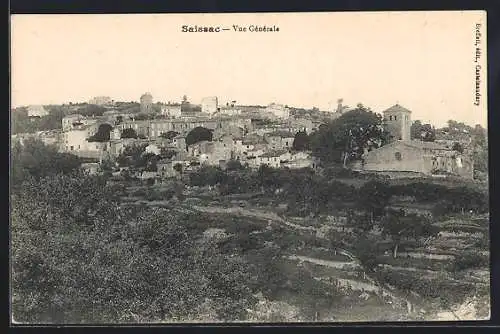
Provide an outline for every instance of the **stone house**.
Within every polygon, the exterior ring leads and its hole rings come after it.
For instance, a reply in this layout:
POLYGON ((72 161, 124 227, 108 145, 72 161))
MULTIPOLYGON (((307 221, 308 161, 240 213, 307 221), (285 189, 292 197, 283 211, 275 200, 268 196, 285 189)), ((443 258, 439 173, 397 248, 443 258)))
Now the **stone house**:
POLYGON ((310 168, 315 169, 317 168, 319 163, 319 159, 313 157, 311 153, 309 152, 292 152, 289 161, 286 162, 282 164, 282 167, 286 167, 292 169, 310 168))
POLYGON ((157 145, 153 144, 149 144, 145 149, 145 153, 155 154, 156 155, 160 155, 161 151, 159 147, 157 145))
POLYGON ((288 120, 287 128, 289 132, 296 133, 302 131, 306 132, 307 134, 311 133, 314 127, 313 122, 311 119, 305 118, 292 118, 288 120))
POLYGON ((228 160, 232 158, 232 151, 230 147, 226 147, 224 143, 219 141, 211 142, 207 141, 203 141, 189 147, 189 152, 190 156, 195 157, 202 164, 215 165, 219 165, 220 161, 224 161, 228 160))
POLYGON ((267 165, 274 168, 281 168, 282 164, 288 162, 291 158, 291 153, 287 150, 273 150, 256 157, 248 162, 251 167, 257 168, 263 165, 267 165))
POLYGON ((100 168, 99 163, 82 163, 80 167, 83 170, 91 175, 97 175, 99 172, 100 168))
POLYGON ((180 117, 181 115, 181 105, 179 104, 166 104, 168 105, 163 105, 161 108, 161 115, 173 117, 180 117))
POLYGON ((158 178, 159 174, 158 172, 150 171, 143 171, 140 175, 139 179, 140 178, 142 180, 150 180, 148 179, 156 180, 158 178))
POLYGON ((165 179, 175 177, 179 174, 173 167, 174 166, 173 161, 164 159, 163 159, 157 162, 157 172, 159 177, 163 179, 165 179))
POLYGON ((408 174, 425 175, 432 175, 443 171, 448 173, 457 175, 468 178, 472 178, 473 174, 473 165, 471 159, 466 156, 435 143, 429 142, 415 141, 396 141, 376 149, 363 154, 361 163, 358 167, 363 171, 376 172, 380 172, 395 176, 408 174))
POLYGON ((31 105, 27 107, 27 111, 28 117, 41 117, 49 115, 48 111, 41 105, 31 105))
POLYGON ((264 137, 269 144, 270 148, 275 150, 284 149, 290 149, 293 147, 293 143, 295 136, 295 134, 291 132, 285 131, 275 131, 265 135, 264 137))
POLYGON ((126 121, 117 125, 117 129, 118 127, 122 133, 124 129, 125 129, 129 128, 134 129, 137 135, 142 137, 146 137, 146 138, 150 136, 150 125, 151 121, 149 120, 134 120, 132 121, 126 121))
POLYGON ((179 135, 172 139, 172 144, 180 151, 186 152, 187 148, 186 141, 186 136, 183 135, 179 135))

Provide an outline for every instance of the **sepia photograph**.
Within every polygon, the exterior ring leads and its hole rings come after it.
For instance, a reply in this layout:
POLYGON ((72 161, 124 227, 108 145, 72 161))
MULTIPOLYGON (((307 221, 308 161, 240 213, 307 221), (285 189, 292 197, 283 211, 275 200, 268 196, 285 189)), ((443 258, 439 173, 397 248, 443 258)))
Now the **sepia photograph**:
POLYGON ((10 314, 11 324, 92 325, 268 323, 340 323, 490 320, 490 267, 486 11, 382 11, 378 12, 333 12, 182 14, 18 14, 10 16, 11 91, 10 128, 10 314))

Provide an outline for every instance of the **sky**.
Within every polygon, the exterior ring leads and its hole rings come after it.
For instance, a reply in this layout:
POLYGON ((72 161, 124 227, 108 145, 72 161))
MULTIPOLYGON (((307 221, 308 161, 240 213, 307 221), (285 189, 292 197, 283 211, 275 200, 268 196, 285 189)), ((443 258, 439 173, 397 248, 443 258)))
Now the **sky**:
POLYGON ((221 102, 236 100, 238 104, 257 104, 282 103, 290 106, 331 110, 339 97, 350 107, 362 103, 378 113, 397 103, 412 111, 412 117, 439 126, 452 119, 470 124, 487 125, 486 76, 486 14, 480 11, 457 12, 380 12, 232 14, 15 15, 11 16, 11 99, 13 107, 32 104, 55 104, 87 101, 95 96, 108 96, 117 101, 138 101, 143 93, 150 92, 156 102, 179 102, 184 94, 193 103, 200 103, 204 96, 218 96, 221 102), (480 106, 475 106, 475 53, 476 23, 482 23, 480 106), (189 33, 181 31, 183 26, 220 26, 232 29, 218 33, 189 33), (278 32, 233 32, 232 24, 247 28, 251 25, 280 27, 278 32))

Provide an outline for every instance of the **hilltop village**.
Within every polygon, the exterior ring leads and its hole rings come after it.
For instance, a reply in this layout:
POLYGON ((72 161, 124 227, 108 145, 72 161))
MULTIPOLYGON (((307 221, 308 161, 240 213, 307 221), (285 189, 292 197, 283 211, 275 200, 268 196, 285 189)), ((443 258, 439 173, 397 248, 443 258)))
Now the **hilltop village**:
MULTIPOLYGON (((321 155, 314 153, 311 147, 297 147, 297 136, 311 136, 317 133, 322 124, 328 124, 355 109, 343 105, 340 99, 335 110, 327 111, 296 109, 285 105, 272 103, 266 106, 242 106, 233 101, 221 104, 216 96, 204 98, 199 105, 190 103, 185 95, 181 103, 154 103, 151 93, 144 93, 135 108, 122 108, 123 104, 104 96, 92 98, 86 106, 96 106, 100 114, 78 113, 82 109, 80 105, 69 105, 61 119, 60 128, 32 133, 17 133, 12 136, 13 142, 22 142, 27 138, 36 138, 48 145, 56 146, 59 151, 73 154, 85 160, 83 167, 91 173, 101 172, 104 163, 112 173, 119 174, 125 172, 140 178, 160 181, 167 178, 178 177, 204 165, 216 166, 224 169, 229 162, 236 161, 243 166, 257 170, 262 164, 277 168, 301 169, 306 168, 316 170, 322 166, 321 155), (142 166, 135 168, 126 155, 135 150, 150 157, 142 166)), ((381 112, 383 117, 382 126, 391 139, 376 145, 365 145, 362 152, 357 159, 348 159, 344 165, 354 171, 376 173, 397 177, 419 176, 423 175, 441 177, 452 175, 471 179, 474 175, 473 160, 469 149, 470 138, 450 140, 443 137, 431 141, 425 140, 412 133, 412 112, 399 104, 395 105, 381 112)), ((43 106, 28 106, 25 110, 31 120, 49 115, 43 106)))
POLYGON ((106 96, 94 97, 87 103, 24 107, 12 111, 11 185, 14 312, 21 321, 72 323, 149 323, 237 321, 279 322, 332 321, 472 320, 489 318, 489 219, 487 130, 451 120, 444 128, 437 128, 412 118, 411 107, 398 104, 376 112, 360 104, 350 108, 340 99, 333 110, 303 109, 272 103, 266 106, 244 106, 232 101, 221 103, 217 97, 205 97, 200 104, 191 104, 185 95, 179 103, 156 103, 148 92, 140 97, 140 102, 117 102, 106 96))

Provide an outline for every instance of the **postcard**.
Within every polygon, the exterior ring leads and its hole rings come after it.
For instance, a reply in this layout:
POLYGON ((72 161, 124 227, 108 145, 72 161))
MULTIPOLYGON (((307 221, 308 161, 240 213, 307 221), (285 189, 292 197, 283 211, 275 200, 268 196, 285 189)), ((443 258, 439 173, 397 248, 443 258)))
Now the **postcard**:
POLYGON ((410 12, 351 12, 188 14, 11 15, 11 219, 10 223, 11 317, 13 324, 67 324, 278 323, 314 322, 329 323, 489 320, 490 306, 486 11, 414 11, 410 12))

